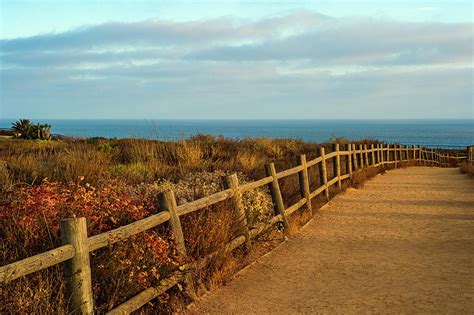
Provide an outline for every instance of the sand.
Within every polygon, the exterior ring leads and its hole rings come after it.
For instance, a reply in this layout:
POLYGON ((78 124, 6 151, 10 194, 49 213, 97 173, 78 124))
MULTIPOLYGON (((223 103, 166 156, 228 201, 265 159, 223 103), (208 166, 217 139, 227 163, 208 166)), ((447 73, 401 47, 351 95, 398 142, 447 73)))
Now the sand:
POLYGON ((237 274, 230 284, 208 294, 188 309, 190 314, 271 314, 346 313, 441 313, 474 314, 474 180, 454 169, 413 167, 390 171, 369 181, 360 189, 350 189, 336 197, 315 215, 312 221, 286 242, 237 274))

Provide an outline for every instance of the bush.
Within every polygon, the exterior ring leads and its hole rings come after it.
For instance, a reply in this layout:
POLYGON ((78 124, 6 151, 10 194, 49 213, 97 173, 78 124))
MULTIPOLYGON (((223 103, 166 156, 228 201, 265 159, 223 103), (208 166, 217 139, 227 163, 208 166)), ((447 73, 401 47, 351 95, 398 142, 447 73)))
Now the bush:
MULTIPOLYGON (((64 184, 45 180, 39 186, 19 185, 8 191, 0 204, 0 237, 2 241, 2 255, 0 264, 4 265, 56 247, 61 245, 59 227, 60 218, 75 216, 87 218, 89 235, 95 235, 141 219, 159 211, 156 205, 139 195, 131 193, 126 185, 119 183, 110 183, 97 188, 83 182, 64 184)), ((149 230, 121 243, 93 252, 91 265, 93 269, 94 294, 99 312, 107 310, 113 305, 123 302, 144 288, 156 283, 177 267, 181 260, 165 233, 160 233, 156 230, 149 230)), ((64 297, 63 271, 61 265, 49 270, 39 272, 8 285, 1 290, 2 305, 0 313, 16 312, 36 313, 51 310, 66 312, 67 303, 64 297), (28 302, 34 301, 37 294, 43 298, 39 304, 28 302)))
POLYGON ((463 161, 459 166, 462 173, 465 173, 474 176, 474 164, 473 162, 463 161))
MULTIPOLYGON (((273 161, 279 171, 296 165, 295 155, 306 152, 308 160, 314 158, 320 145, 293 139, 246 139, 241 141, 199 135, 188 140, 166 142, 135 139, 109 140, 99 138, 73 142, 62 141, 46 142, 15 140, 0 141, 0 174, 0 260, 3 265, 40 253, 60 245, 59 224, 62 217, 83 216, 87 218, 89 235, 95 235, 135 221, 160 211, 157 201, 158 192, 174 188, 178 204, 189 202, 222 190, 222 176, 237 171, 241 184, 264 177, 264 164, 273 161)), ((176 252, 166 224, 117 244, 96 251, 92 254, 93 290, 98 313, 103 313, 132 297, 144 288, 157 283, 184 261, 176 252)), ((22 278, 0 288, 0 313, 66 313, 68 298, 64 296, 64 272, 61 264, 22 278)), ((217 250, 237 235, 231 201, 225 201, 182 217, 182 223, 189 260, 195 260, 217 250)), ((262 188, 243 193, 242 201, 250 226, 254 227, 267 220, 273 213, 273 205, 267 189, 262 188)), ((300 199, 298 180, 296 174, 281 181, 281 188, 286 202, 290 204, 300 199)), ((195 278, 206 281, 216 274, 223 275, 216 268, 224 263, 233 261, 229 256, 220 255, 195 278)), ((317 170, 313 167, 311 171, 311 188, 320 184, 317 170)), ((244 259, 234 259, 234 265, 243 264, 244 259)))
POLYGON ((43 124, 38 124, 34 125, 27 119, 20 119, 12 124, 12 128, 15 137, 24 139, 37 140, 52 140, 51 133, 51 125, 43 124))

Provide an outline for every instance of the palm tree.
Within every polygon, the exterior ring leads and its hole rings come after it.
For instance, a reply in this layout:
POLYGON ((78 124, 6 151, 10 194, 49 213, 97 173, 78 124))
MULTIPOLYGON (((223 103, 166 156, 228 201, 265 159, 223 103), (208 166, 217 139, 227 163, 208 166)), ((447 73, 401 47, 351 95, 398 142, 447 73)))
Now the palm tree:
POLYGON ((33 127, 30 120, 26 119, 21 119, 11 124, 13 125, 12 126, 12 130, 14 131, 16 137, 27 139, 29 139, 33 136, 32 133, 34 132, 33 127))
POLYGON ((24 139, 43 140, 52 140, 51 133, 51 125, 43 124, 35 124, 37 125, 32 124, 30 120, 26 119, 20 119, 12 124, 12 129, 16 137, 24 139))

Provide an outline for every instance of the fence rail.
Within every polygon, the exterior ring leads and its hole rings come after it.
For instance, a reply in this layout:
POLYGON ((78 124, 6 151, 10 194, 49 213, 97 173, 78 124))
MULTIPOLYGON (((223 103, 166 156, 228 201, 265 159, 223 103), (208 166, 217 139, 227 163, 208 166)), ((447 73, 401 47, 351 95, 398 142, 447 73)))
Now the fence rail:
MULTIPOLYGON (((334 144, 331 152, 326 154, 324 146, 320 148, 319 156, 307 162, 305 154, 297 157, 298 166, 277 173, 273 163, 266 164, 266 177, 256 181, 240 185, 235 174, 223 178, 225 190, 197 200, 178 206, 173 191, 160 193, 160 213, 101 234, 89 237, 87 235, 85 218, 68 218, 61 221, 62 246, 34 256, 0 267, 0 283, 4 284, 24 276, 61 263, 65 263, 66 285, 67 291, 71 298, 71 311, 88 314, 93 313, 93 303, 89 253, 101 248, 127 239, 133 235, 143 232, 164 223, 169 222, 178 249, 185 257, 186 251, 180 217, 226 200, 231 200, 240 228, 239 235, 225 246, 224 253, 230 252, 241 245, 250 246, 253 239, 278 222, 282 222, 285 233, 290 234, 288 218, 291 214, 306 205, 307 209, 311 212, 311 200, 323 193, 325 197, 329 201, 329 188, 335 184, 340 189, 343 181, 351 178, 354 173, 369 167, 376 167, 414 161, 419 165, 454 166, 463 160, 473 161, 473 146, 468 147, 466 157, 453 156, 418 146, 408 146, 381 144, 367 146, 351 144, 344 145, 341 151, 340 144, 334 144), (276 213, 269 221, 251 229, 247 223, 245 212, 241 204, 241 193, 268 185, 276 213), (300 187, 301 199, 292 205, 285 207, 278 180, 298 173, 300 187), (320 175, 320 186, 310 191, 308 169, 312 167, 318 167, 320 175), (346 174, 342 174, 341 157, 344 157, 346 174), (332 163, 333 174, 328 175, 327 163, 332 163)), ((183 280, 192 288, 192 280, 186 269, 196 268, 218 254, 214 252, 200 261, 182 266, 169 277, 161 282, 159 286, 146 289, 134 297, 110 311, 110 314, 131 313, 183 280)))

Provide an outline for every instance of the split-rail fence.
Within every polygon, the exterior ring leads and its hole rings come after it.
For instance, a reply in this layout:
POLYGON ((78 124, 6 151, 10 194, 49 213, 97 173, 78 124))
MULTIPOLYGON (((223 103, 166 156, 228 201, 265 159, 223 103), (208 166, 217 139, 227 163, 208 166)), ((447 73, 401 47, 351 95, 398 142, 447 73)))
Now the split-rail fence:
MULTIPOLYGON (((186 250, 180 218, 192 212, 201 210, 211 205, 230 199, 237 215, 240 235, 227 244, 224 249, 224 253, 228 253, 240 246, 250 247, 253 239, 264 231, 281 221, 285 234, 290 234, 288 217, 303 206, 312 213, 311 199, 323 193, 325 198, 329 200, 329 188, 334 185, 341 189, 343 181, 351 178, 353 174, 368 167, 375 167, 414 161, 419 165, 453 166, 467 157, 452 156, 418 146, 407 146, 383 144, 362 145, 348 144, 343 145, 333 144, 331 153, 326 153, 324 147, 321 147, 317 158, 307 161, 305 154, 297 157, 298 166, 277 173, 274 164, 270 163, 265 166, 266 177, 256 181, 240 185, 236 174, 226 176, 223 180, 225 190, 197 200, 178 206, 172 190, 161 193, 159 197, 161 212, 143 219, 107 232, 88 237, 85 218, 68 218, 61 220, 61 232, 62 246, 34 256, 0 267, 0 283, 5 284, 16 279, 64 262, 67 294, 70 298, 70 310, 75 313, 92 314, 94 310, 89 254, 93 251, 127 239, 132 236, 168 222, 171 228, 178 249, 182 255, 186 256, 186 250), (249 228, 241 201, 242 193, 265 185, 269 187, 276 214, 268 221, 253 229, 249 228), (279 183, 280 179, 298 173, 301 199, 291 206, 285 207, 279 183), (320 187, 310 192, 308 169, 315 166, 319 167, 320 187), (333 163, 333 174, 328 175, 327 163, 333 163), (345 167, 341 168, 341 157, 345 157, 345 167), (347 174, 340 174, 343 168, 347 174)), ((132 298, 111 310, 108 314, 126 314, 138 309, 181 281, 187 283, 192 291, 192 282, 191 275, 187 270, 194 268, 199 264, 195 263, 182 266, 169 277, 161 281, 159 286, 147 288, 132 298)), ((218 253, 214 252, 205 258, 210 259, 218 253)), ((472 147, 468 158, 472 160, 472 147)))

